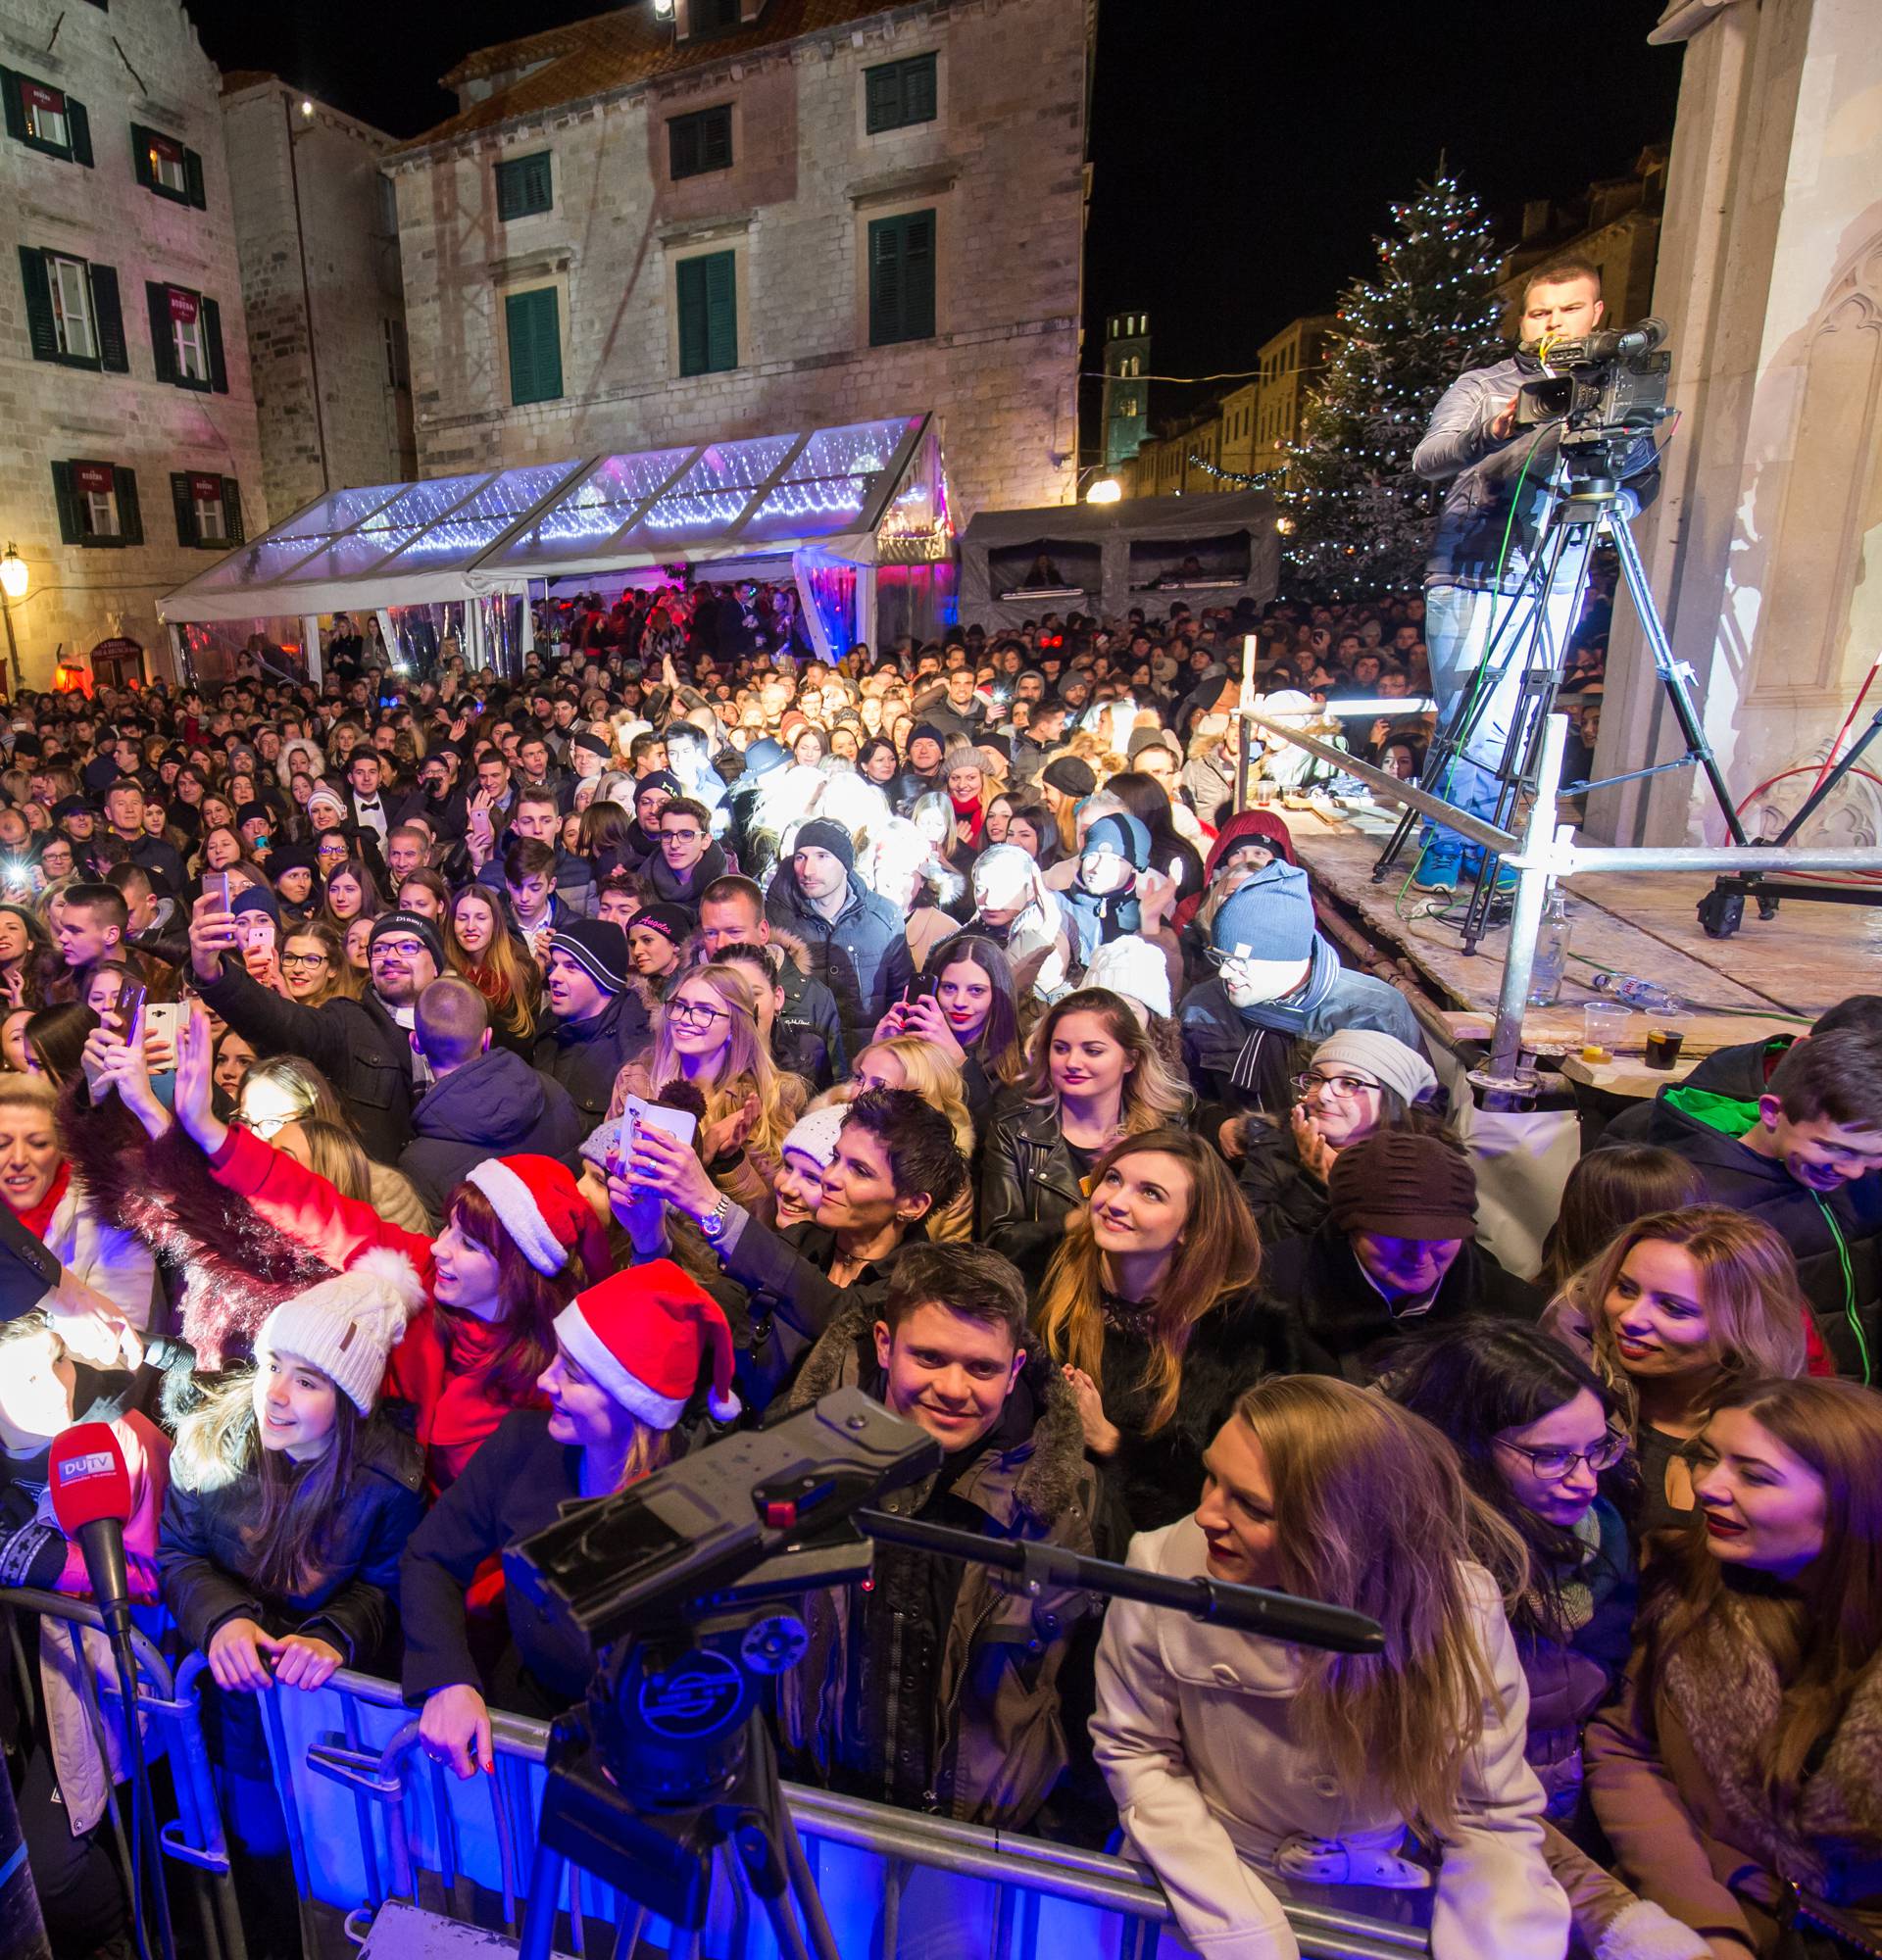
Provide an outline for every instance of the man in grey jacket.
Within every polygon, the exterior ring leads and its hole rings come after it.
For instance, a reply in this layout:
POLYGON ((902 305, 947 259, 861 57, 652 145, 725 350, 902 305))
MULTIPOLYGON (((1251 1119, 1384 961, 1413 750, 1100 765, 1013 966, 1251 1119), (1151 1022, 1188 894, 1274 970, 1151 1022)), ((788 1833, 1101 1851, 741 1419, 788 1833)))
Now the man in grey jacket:
MULTIPOLYGON (((1535 350, 1548 337, 1575 338, 1597 330, 1604 314, 1599 271, 1579 260, 1542 267, 1530 276, 1525 292, 1518 350, 1501 362, 1464 372, 1441 397, 1412 461, 1419 477, 1449 484, 1438 517, 1425 579, 1425 627, 1432 686, 1441 729, 1475 686, 1494 636, 1516 610, 1558 458, 1559 425, 1517 429, 1517 391, 1545 371, 1535 350)), ((1497 777, 1518 703, 1525 662, 1517 657, 1492 688, 1471 737, 1435 788, 1462 810, 1487 819, 1495 815, 1497 777)), ((1482 853, 1442 826, 1426 824, 1414 881, 1421 890, 1455 891, 1461 870, 1473 872, 1482 853)), ((1563 550, 1546 607, 1545 645, 1558 662, 1565 659, 1579 564, 1593 538, 1563 550)), ((1641 508, 1657 485, 1657 457, 1651 439, 1639 443, 1626 461, 1632 511, 1641 508)), ((1527 629, 1513 625, 1496 648, 1501 661, 1514 634, 1518 654, 1531 643, 1527 629)))

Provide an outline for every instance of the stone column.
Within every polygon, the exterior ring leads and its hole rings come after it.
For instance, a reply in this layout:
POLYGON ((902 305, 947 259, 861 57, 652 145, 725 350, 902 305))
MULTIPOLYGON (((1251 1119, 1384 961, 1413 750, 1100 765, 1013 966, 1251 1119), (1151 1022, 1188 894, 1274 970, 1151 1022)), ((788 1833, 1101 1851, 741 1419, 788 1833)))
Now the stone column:
MULTIPOLYGON (((1882 38, 1870 0, 1671 0, 1651 40, 1684 43, 1684 64, 1655 293, 1675 353, 1671 401, 1682 413, 1667 449, 1661 496, 1635 531, 1678 659, 1689 663, 1704 722, 1737 796, 1824 753, 1882 645, 1882 38)), ((1679 753, 1679 740, 1624 597, 1616 605, 1597 775, 1637 768, 1679 753)), ((1586 832, 1613 842, 1722 841, 1722 824, 1694 771, 1595 793, 1586 832)), ((1840 819, 1838 842, 1873 843, 1882 801, 1861 790, 1840 819)))

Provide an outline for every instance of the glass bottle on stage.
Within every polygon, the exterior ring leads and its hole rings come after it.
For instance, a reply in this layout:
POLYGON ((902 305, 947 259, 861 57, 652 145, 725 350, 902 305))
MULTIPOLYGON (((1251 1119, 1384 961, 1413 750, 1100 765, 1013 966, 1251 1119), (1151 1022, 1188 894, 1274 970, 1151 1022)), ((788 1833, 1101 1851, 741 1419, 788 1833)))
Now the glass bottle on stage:
POLYGON ((1527 1000, 1529 1005, 1546 1006, 1555 1004, 1559 999, 1570 943, 1572 924, 1567 911, 1564 889, 1558 883, 1551 886, 1539 927, 1527 1000))

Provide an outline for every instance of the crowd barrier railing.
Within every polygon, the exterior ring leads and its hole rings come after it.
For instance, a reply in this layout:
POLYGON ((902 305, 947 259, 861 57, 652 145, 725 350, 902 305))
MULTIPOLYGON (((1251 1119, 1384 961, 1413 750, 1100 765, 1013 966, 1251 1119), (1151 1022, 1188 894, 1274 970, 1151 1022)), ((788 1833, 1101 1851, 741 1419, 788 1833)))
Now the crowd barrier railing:
MULTIPOLYGON (((421 1753, 417 1721, 393 1683, 342 1669, 320 1690, 264 1693, 265 1728, 294 1873, 305 1951, 321 1951, 317 1903, 336 1909, 353 1943, 364 1944, 377 1913, 394 1901, 517 1936, 525 1910, 545 1776, 547 1724, 492 1710, 495 1774, 462 1781, 421 1753)), ((845 1960, 1014 1960, 1074 1952, 1083 1960, 1152 1960, 1172 1913, 1145 1868, 1113 1856, 787 1784, 786 1798, 845 1960)), ((196 1875, 210 1960, 246 1960, 228 1871, 227 1845, 195 1694, 205 1662, 192 1653, 173 1675, 147 1640, 138 1647, 144 1706, 171 1761, 178 1813, 162 1831, 166 1852, 196 1875)), ((678 1960, 776 1960, 771 1929, 720 1859, 706 1928, 696 1935, 651 1918, 594 1876, 569 1868, 559 1893, 561 1948, 578 1959, 631 1953, 641 1940, 678 1960)), ((1401 1960, 1429 1953, 1422 1931, 1321 1905, 1288 1902, 1286 1909, 1303 1953, 1314 1960, 1401 1960)), ((64 1596, 0 1590, 0 1603, 96 1627, 96 1609, 64 1596)), ((117 1691, 109 1680, 91 1675, 101 1695, 117 1691)))

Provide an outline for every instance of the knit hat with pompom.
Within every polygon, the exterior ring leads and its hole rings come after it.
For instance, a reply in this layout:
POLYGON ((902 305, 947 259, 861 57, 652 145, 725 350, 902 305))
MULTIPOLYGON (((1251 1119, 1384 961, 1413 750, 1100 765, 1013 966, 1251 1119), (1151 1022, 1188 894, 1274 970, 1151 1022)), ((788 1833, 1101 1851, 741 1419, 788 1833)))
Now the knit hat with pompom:
POLYGON ((402 1335, 409 1317, 424 1299, 423 1288, 409 1258, 388 1249, 372 1248, 344 1272, 294 1295, 270 1313, 255 1341, 255 1352, 260 1361, 274 1353, 294 1357, 326 1375, 355 1404, 362 1416, 371 1415, 379 1392, 390 1351, 402 1335))

